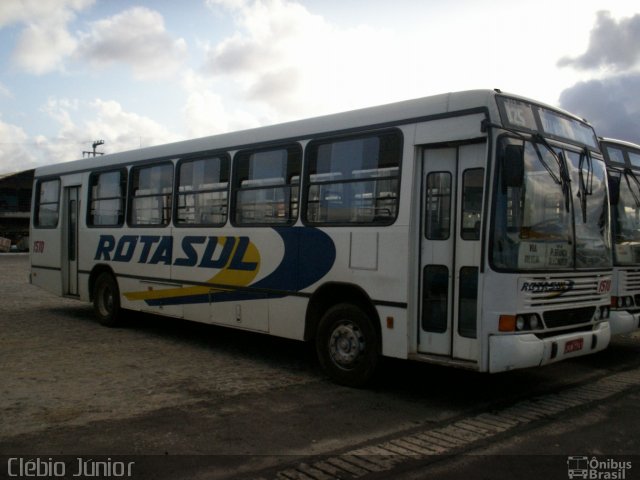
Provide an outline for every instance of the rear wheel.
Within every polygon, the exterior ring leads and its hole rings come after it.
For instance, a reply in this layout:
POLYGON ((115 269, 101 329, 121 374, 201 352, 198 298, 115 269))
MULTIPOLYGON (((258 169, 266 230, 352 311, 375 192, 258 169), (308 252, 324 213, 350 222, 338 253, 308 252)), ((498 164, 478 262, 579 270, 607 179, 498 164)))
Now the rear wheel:
POLYGON ((99 321, 102 325, 112 327, 116 326, 121 322, 122 316, 122 312, 120 306, 120 301, 119 290, 117 282, 113 275, 107 272, 103 272, 97 278, 94 286, 93 295, 93 301, 94 311, 99 321))
POLYGON ((316 350, 321 365, 330 378, 337 383, 348 386, 357 387, 364 386, 373 376, 379 361, 380 339, 370 319, 359 307, 349 304, 339 304, 329 309, 324 315, 320 321, 316 338, 316 350))

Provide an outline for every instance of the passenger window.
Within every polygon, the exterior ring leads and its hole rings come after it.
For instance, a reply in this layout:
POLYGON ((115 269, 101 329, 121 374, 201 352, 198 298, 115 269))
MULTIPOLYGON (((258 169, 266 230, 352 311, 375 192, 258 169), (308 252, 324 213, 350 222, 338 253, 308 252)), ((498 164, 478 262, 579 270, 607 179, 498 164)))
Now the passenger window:
POLYGON ((446 265, 426 265, 423 271, 423 288, 422 317, 421 321, 423 330, 436 333, 443 333, 447 331, 448 325, 448 301, 449 271, 446 265))
POLYGON ((36 204, 34 226, 42 228, 54 228, 58 226, 59 210, 60 179, 39 182, 37 187, 36 204))
POLYGON ((395 131, 373 135, 314 142, 308 148, 307 189, 305 219, 309 224, 390 224, 396 219, 398 207, 400 162, 402 151, 402 135, 395 131))
POLYGON ((482 215, 484 168, 476 168, 464 171, 463 176, 461 235, 464 240, 480 240, 480 230, 482 215))
POLYGON ((266 150, 241 152, 236 155, 234 166, 234 222, 238 225, 290 225, 294 223, 298 215, 300 173, 301 165, 301 148, 298 144, 266 150))
POLYGON ((127 176, 125 169, 114 171, 95 173, 90 176, 89 187, 89 200, 88 225, 93 226, 122 226, 124 222, 124 212, 127 176))
POLYGON ((434 240, 447 240, 450 235, 451 192, 451 174, 448 172, 433 172, 428 174, 427 178, 426 195, 426 204, 425 235, 427 239, 434 240))
POLYGON ((467 338, 477 338, 477 308, 478 286, 478 267, 461 267, 459 273, 459 297, 458 330, 460 335, 467 338))
POLYGON ((183 226, 189 225, 214 226, 225 225, 227 218, 228 189, 229 181, 229 158, 224 156, 184 161, 180 163, 178 175, 177 210, 176 225, 183 226))
POLYGON ((129 211, 129 224, 136 226, 151 226, 155 225, 164 226, 169 224, 171 216, 171 207, 173 184, 173 163, 165 163, 149 166, 133 168, 131 176, 131 207, 129 211))

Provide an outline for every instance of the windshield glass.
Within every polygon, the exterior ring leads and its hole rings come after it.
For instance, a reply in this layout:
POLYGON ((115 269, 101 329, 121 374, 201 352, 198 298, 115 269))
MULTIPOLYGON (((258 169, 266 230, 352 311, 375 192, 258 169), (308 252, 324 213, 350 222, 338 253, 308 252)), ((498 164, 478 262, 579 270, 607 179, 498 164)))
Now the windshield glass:
POLYGON ((591 158, 587 151, 580 153, 565 150, 569 172, 571 177, 572 194, 575 216, 576 260, 576 268, 594 268, 606 266, 611 264, 611 253, 607 198, 606 171, 604 161, 591 158))
POLYGON ((612 189, 618 189, 617 202, 613 199, 611 208, 612 214, 612 225, 614 242, 615 262, 619 265, 627 265, 640 263, 640 187, 634 179, 634 173, 630 171, 625 172, 613 171, 610 174, 612 189))
POLYGON ((499 161, 498 186, 496 193, 492 249, 493 265, 497 268, 513 270, 529 270, 587 268, 607 267, 611 265, 606 180, 603 161, 591 157, 586 151, 582 153, 568 150, 551 150, 546 142, 523 140, 504 136, 500 141, 498 151, 500 156, 508 144, 522 146, 524 157, 524 175, 520 185, 506 185, 503 179, 504 165, 499 161))

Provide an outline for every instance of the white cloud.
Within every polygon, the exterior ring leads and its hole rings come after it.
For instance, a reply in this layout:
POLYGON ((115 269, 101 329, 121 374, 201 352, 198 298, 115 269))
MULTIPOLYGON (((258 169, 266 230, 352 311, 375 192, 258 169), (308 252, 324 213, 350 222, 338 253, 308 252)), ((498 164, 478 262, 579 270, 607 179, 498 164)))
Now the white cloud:
POLYGON ((205 3, 211 8, 215 10, 218 7, 222 7, 229 10, 238 10, 243 8, 247 5, 248 1, 246 0, 206 0, 205 3))
POLYGON ((78 112, 79 106, 78 100, 49 98, 46 104, 42 108, 42 112, 48 115, 53 120, 60 125, 60 133, 71 132, 75 129, 75 124, 72 118, 72 114, 78 112))
POLYGON ((43 74, 61 68, 63 59, 73 52, 77 44, 76 40, 69 34, 64 25, 52 23, 48 24, 30 24, 21 34, 14 55, 15 62, 27 72, 35 74, 43 74))
POLYGON ((38 75, 63 68, 63 60, 73 52, 77 45, 76 40, 68 30, 68 25, 75 17, 75 13, 92 4, 94 0, 53 0, 44 2, 36 0, 3 0, 0 4, 0 26, 9 25, 17 23, 26 24, 17 39, 17 44, 13 53, 13 62, 24 71, 38 75))
POLYGON ((79 11, 84 9, 93 4, 95 0, 3 0, 0 3, 0 27, 17 23, 30 23, 34 22, 39 23, 54 20, 58 17, 65 17, 70 12, 79 11))
POLYGON ((143 79, 162 77, 172 74, 185 59, 187 51, 186 42, 182 39, 175 39, 166 31, 162 14, 144 7, 134 7, 108 18, 91 23, 89 31, 79 34, 80 46, 77 51, 77 55, 94 66, 103 67, 118 63, 126 64, 131 68, 136 78, 143 79))
POLYGON ((110 153, 182 140, 179 136, 170 132, 163 126, 151 119, 132 112, 125 111, 117 101, 96 99, 90 106, 95 112, 95 117, 82 126, 81 130, 85 136, 89 135, 92 139, 104 139, 106 143, 104 149, 110 153))
POLYGON ((6 123, 0 120, 0 174, 5 173, 9 173, 33 168, 37 164, 37 159, 31 150, 28 136, 23 129, 17 126, 6 123))
POLYGON ((45 165, 74 160, 82 157, 82 152, 90 150, 92 142, 100 139, 106 142, 100 149, 106 153, 112 153, 183 140, 150 118, 126 111, 117 101, 97 99, 87 105, 74 99, 59 99, 51 98, 42 108, 43 113, 50 117, 58 126, 57 135, 48 137, 37 135, 30 137, 19 127, 0 122, 0 172, 7 172, 25 169, 40 165, 45 165), (91 117, 87 120, 80 117, 87 114, 91 117))
POLYGON ((187 96, 183 112, 189 138, 205 136, 258 126, 261 124, 255 112, 251 114, 238 108, 225 105, 225 96, 215 91, 215 82, 199 75, 189 70, 183 77, 182 86, 187 96))
POLYGON ((224 6, 235 14, 239 31, 216 45, 207 48, 203 72, 221 81, 226 80, 229 88, 234 88, 236 96, 254 104, 262 104, 271 109, 271 117, 282 120, 369 105, 374 97, 377 102, 391 101, 407 97, 407 86, 415 79, 396 73, 407 70, 409 50, 398 50, 393 31, 363 26, 341 29, 330 24, 321 16, 312 14, 301 4, 284 0, 256 0, 251 3, 226 0, 209 1, 210 7, 224 6))
POLYGON ((58 70, 64 70, 66 61, 72 57, 96 67, 104 67, 120 63, 128 65, 137 79, 165 77, 175 72, 186 58, 187 48, 185 40, 181 38, 175 39, 166 31, 162 14, 145 7, 134 7, 112 16, 89 24, 88 31, 69 32, 69 25, 75 18, 77 12, 92 4, 96 0, 48 0, 44 2, 37 0, 1 0, 0 5, 0 25, 23 24, 13 54, 13 63, 26 72, 39 75, 58 70))

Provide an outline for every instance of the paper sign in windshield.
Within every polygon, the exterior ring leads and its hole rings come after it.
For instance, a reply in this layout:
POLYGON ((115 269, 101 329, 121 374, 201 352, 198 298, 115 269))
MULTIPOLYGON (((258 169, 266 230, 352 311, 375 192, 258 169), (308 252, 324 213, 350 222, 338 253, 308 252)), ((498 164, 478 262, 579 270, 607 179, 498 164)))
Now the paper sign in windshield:
POLYGON ((565 243, 555 242, 521 242, 519 250, 518 263, 518 267, 522 269, 559 268, 564 268, 570 266, 570 252, 569 245, 565 243))

